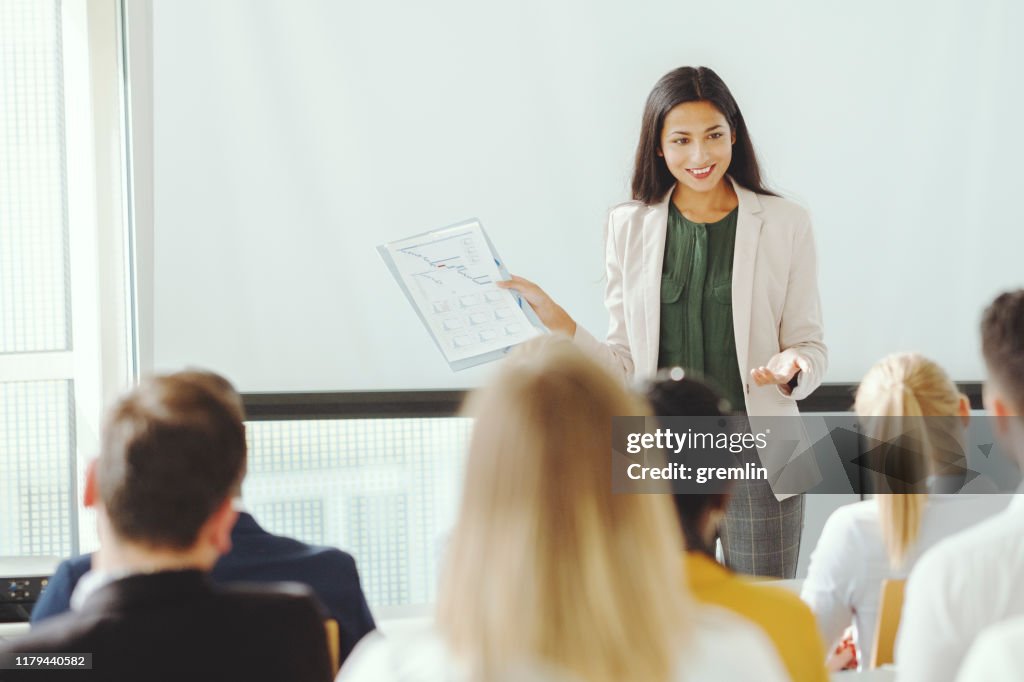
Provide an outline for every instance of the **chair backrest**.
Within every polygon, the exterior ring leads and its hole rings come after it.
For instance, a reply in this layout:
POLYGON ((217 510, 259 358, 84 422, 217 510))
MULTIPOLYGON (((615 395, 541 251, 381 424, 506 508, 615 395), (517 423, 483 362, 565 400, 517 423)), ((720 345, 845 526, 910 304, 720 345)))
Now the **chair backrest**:
POLYGON ((328 619, 324 621, 326 633, 329 656, 331 662, 333 675, 337 673, 340 667, 339 632, 339 625, 335 619, 328 619))
POLYGON ((894 662, 893 654, 895 641, 901 615, 904 596, 905 579, 899 580, 884 580, 882 584, 878 622, 874 641, 873 652, 870 664, 871 669, 894 662))

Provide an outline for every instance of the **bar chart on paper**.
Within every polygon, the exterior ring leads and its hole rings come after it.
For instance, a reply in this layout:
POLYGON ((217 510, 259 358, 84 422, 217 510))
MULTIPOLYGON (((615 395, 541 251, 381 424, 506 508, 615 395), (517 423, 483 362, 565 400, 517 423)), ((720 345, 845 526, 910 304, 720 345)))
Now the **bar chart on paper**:
POLYGON ((470 221, 377 247, 452 368, 459 369, 495 359, 507 349, 540 333, 538 322, 522 308, 513 293, 496 287, 495 282, 507 277, 479 221, 470 221))

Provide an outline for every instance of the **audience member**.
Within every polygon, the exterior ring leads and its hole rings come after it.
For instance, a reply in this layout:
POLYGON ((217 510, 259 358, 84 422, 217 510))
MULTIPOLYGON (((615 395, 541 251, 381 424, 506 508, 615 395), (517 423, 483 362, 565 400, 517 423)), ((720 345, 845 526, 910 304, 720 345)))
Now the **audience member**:
POLYGON ((972 644, 956 677, 957 682, 1018 682, 1024 678, 1024 663, 1019 655, 1024 645, 1024 616, 1017 616, 990 626, 981 632, 972 644))
MULTIPOLYGON (((361 638, 376 627, 362 590, 354 558, 337 548, 313 546, 287 537, 274 535, 264 530, 246 510, 241 500, 241 479, 232 491, 238 519, 231 533, 231 549, 215 563, 211 576, 215 583, 295 581, 309 586, 338 626, 340 660, 344 660, 361 638)), ((80 580, 92 567, 92 555, 84 555, 61 562, 31 614, 32 625, 69 610, 73 593, 80 580)), ((240 396, 226 379, 216 374, 203 371, 185 371, 175 375, 178 379, 199 381, 231 406, 239 420, 244 420, 244 408, 240 396)))
POLYGON ((475 419, 467 460, 460 513, 449 546, 440 582, 436 629, 399 639, 368 635, 339 673, 339 680, 378 682, 382 680, 508 680, 509 670, 538 665, 588 682, 692 680, 785 679, 781 665, 763 634, 727 612, 694 607, 680 579, 682 542, 666 495, 612 495, 612 418, 647 413, 642 403, 567 340, 546 337, 527 344, 507 360, 491 384, 471 394, 465 413, 475 419))
MULTIPOLYGON (((718 523, 725 513, 730 494, 694 494, 675 494, 674 501, 686 543, 685 568, 690 590, 698 601, 723 607, 756 624, 769 636, 794 682, 827 680, 824 646, 818 633, 814 617, 809 608, 794 594, 784 589, 755 583, 733 572, 716 561, 714 549, 718 523)), ((671 373, 661 373, 646 393, 656 415, 668 417, 719 417, 727 415, 726 402, 702 382, 687 378, 673 379, 671 373)))
POLYGON ((112 406, 103 429, 100 455, 88 468, 84 492, 85 504, 96 508, 100 548, 94 556, 94 569, 78 584, 72 597, 73 611, 42 623, 25 637, 0 646, 0 653, 90 652, 93 656, 93 678, 108 680, 329 680, 331 675, 323 616, 308 590, 297 584, 258 588, 214 587, 206 574, 231 545, 230 533, 237 516, 231 495, 245 471, 245 430, 237 408, 199 380, 170 374, 147 379, 112 406))
POLYGON ((870 369, 861 382, 856 395, 855 411, 862 420, 866 435, 878 442, 899 442, 903 436, 913 440, 915 447, 893 448, 892 455, 909 461, 887 463, 887 471, 896 475, 887 479, 892 486, 920 484, 920 493, 886 494, 839 508, 828 518, 811 558, 801 595, 814 612, 824 639, 831 644, 853 623, 853 639, 862 668, 872 659, 883 579, 905 579, 920 556, 936 543, 1003 510, 1009 501, 1005 495, 980 495, 928 494, 928 481, 940 482, 939 488, 956 489, 940 483, 948 481, 963 483, 964 458, 948 456, 950 452, 962 453, 963 428, 969 418, 969 403, 939 365, 915 352, 888 355, 870 369))
MULTIPOLYGON (((988 626, 1014 616, 1024 615, 1024 502, 1018 494, 1004 512, 940 543, 921 558, 909 578, 896 651, 896 662, 901 678, 913 682, 940 682, 954 679, 972 642, 988 626)), ((1024 290, 1001 294, 985 311, 981 325, 982 349, 987 371, 983 394, 986 409, 994 419, 996 435, 1019 463, 1024 462, 1024 426, 1020 417, 1024 408, 1024 290)))

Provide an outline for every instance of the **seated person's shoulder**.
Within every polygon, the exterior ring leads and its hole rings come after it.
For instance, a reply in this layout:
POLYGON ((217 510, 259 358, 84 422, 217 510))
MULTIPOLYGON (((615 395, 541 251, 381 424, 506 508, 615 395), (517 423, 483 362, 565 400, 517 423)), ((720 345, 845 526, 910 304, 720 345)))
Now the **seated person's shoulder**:
POLYGON ((949 605, 965 599, 977 597, 975 586, 981 584, 989 585, 993 589, 983 591, 988 597, 998 593, 997 585, 1011 579, 1024 569, 1024 528, 1019 524, 1008 523, 1000 514, 942 540, 924 553, 914 566, 909 577, 907 600, 915 602, 929 602, 937 600, 949 605))
POLYGON ((798 595, 783 587, 753 584, 752 586, 764 593, 762 597, 769 620, 765 627, 772 627, 781 631, 784 639, 797 638, 803 644, 813 643, 815 647, 824 650, 824 644, 820 639, 816 617, 809 605, 798 595))
POLYGON ((31 621, 34 625, 44 620, 65 612, 70 608, 70 598, 77 583, 91 568, 91 555, 87 554, 62 561, 56 568, 31 613, 31 621))
POLYGON ((292 557, 313 570, 315 575, 307 577, 311 580, 321 579, 334 583, 357 579, 356 563, 352 555, 335 547, 302 544, 302 549, 292 557))
POLYGON ((1018 616, 992 625, 982 631, 971 646, 960 669, 957 681, 976 680, 1019 680, 1024 672, 1024 665, 1017 653, 1024 644, 1024 617, 1018 616))
POLYGON ((311 554, 319 560, 339 570, 351 571, 355 571, 356 566, 354 558, 352 555, 340 549, 334 547, 318 546, 310 546, 311 554))
POLYGON ((399 635, 385 637, 379 632, 370 633, 360 641, 342 667, 342 677, 347 680, 374 682, 384 679, 401 680, 452 679, 458 677, 459 667, 445 643, 432 627, 425 623, 399 635))
POLYGON ((47 588, 54 586, 58 589, 65 589, 70 593, 82 577, 91 570, 92 564, 92 554, 87 554, 64 560, 58 565, 50 579, 48 581, 47 588))
POLYGON ((826 547, 844 554, 853 551, 860 552, 859 545, 866 541, 880 538, 880 532, 877 502, 873 499, 844 505, 834 510, 827 519, 818 542, 818 547, 826 547))
POLYGON ((941 540, 923 555, 914 569, 914 573, 940 570, 946 566, 955 565, 969 570, 974 567, 991 565, 993 554, 1003 555, 1014 545, 1024 546, 1024 522, 1013 522, 1007 515, 1015 512, 1012 510, 1005 510, 970 527, 941 540))
POLYGON ((702 639, 728 641, 734 640, 763 641, 763 637, 759 630, 749 624, 746 620, 726 609, 715 605, 701 604, 695 607, 693 623, 695 627, 696 636, 702 639))
POLYGON ((753 581, 741 578, 747 586, 748 594, 755 595, 758 600, 767 607, 769 611, 792 618, 794 622, 805 621, 814 624, 814 617, 809 606, 795 593, 783 587, 772 585, 770 581, 753 581))
POLYGON ((846 531, 852 530, 865 525, 873 526, 878 524, 878 510, 876 501, 872 499, 846 504, 837 508, 831 513, 825 525, 846 531))
POLYGON ((726 609, 701 603, 695 610, 689 651, 683 656, 681 671, 684 675, 683 679, 738 679, 783 680, 788 679, 782 663, 766 634, 756 626, 726 609))
POLYGON ((714 603, 721 605, 759 625, 769 632, 776 633, 783 630, 790 634, 816 632, 816 622, 810 607, 796 594, 782 587, 774 586, 768 581, 757 581, 735 574, 722 590, 730 593, 714 603))
POLYGON ((76 580, 90 570, 92 565, 92 554, 86 554, 75 557, 72 557, 61 562, 55 570, 54 575, 67 575, 76 580))
POLYGON ((252 547, 245 547, 239 544, 234 548, 232 553, 258 556, 264 558, 268 558, 316 561, 335 567, 347 568, 356 566, 353 557, 342 550, 332 546, 312 545, 290 537, 266 533, 256 538, 255 543, 252 547))

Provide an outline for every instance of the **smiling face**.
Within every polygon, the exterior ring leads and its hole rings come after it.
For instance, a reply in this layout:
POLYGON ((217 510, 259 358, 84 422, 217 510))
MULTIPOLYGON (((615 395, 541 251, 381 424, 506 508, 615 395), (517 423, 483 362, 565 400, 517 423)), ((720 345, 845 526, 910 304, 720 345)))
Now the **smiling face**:
POLYGON ((735 134, 730 128, 725 116, 712 104, 706 101, 694 101, 680 104, 672 108, 665 117, 661 135, 661 144, 658 154, 663 157, 670 172, 679 182, 696 191, 705 192, 716 188, 728 170, 732 157, 732 145, 735 141, 735 134))

